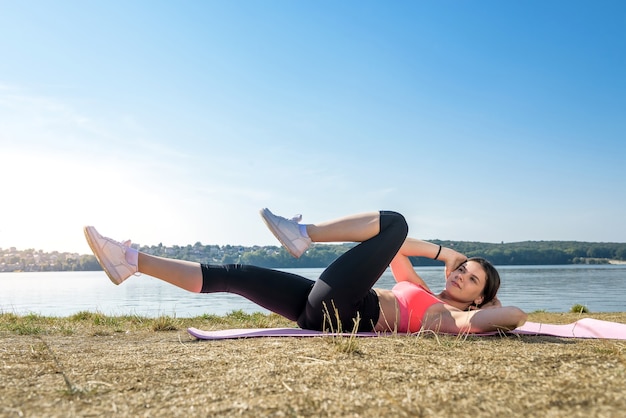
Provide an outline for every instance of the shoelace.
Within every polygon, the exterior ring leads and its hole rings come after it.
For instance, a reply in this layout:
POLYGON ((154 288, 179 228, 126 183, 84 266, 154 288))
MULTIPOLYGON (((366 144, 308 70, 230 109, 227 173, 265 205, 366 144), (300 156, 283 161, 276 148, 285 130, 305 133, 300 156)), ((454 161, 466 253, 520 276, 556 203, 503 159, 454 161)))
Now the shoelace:
MULTIPOLYGON (((122 245, 128 248, 131 248, 131 240, 128 240, 121 242, 122 245)), ((141 273, 138 271, 136 271, 132 274, 135 276, 141 276, 141 273)))
POLYGON ((302 215, 300 214, 296 214, 298 215, 295 215, 289 220, 295 223, 300 223, 302 219, 302 215))

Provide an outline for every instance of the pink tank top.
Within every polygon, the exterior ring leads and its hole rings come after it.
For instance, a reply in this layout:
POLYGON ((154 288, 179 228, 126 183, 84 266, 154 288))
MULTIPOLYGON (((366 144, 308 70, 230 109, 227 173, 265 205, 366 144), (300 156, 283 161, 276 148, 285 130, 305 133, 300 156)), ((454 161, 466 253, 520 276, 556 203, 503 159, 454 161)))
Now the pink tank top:
POLYGON ((398 302, 399 308, 399 317, 398 332, 408 332, 413 333, 421 330, 423 318, 427 309, 432 305, 443 302, 433 294, 422 286, 408 281, 402 281, 393 286, 392 290, 398 302))

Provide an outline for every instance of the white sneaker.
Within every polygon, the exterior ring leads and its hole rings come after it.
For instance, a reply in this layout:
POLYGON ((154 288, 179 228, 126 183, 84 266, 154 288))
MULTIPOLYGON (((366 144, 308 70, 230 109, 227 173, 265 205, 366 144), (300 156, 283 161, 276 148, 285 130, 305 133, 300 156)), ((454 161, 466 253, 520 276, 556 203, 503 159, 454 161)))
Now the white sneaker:
POLYGON ((298 215, 291 219, 287 219, 283 217, 275 215, 267 208, 262 208, 260 213, 266 225, 287 250, 294 257, 298 258, 308 249, 312 242, 311 238, 301 235, 299 223, 302 217, 298 215))
POLYGON ((121 243, 100 235, 93 226, 85 226, 84 231, 87 241, 98 261, 112 282, 118 285, 134 274, 138 272, 138 267, 127 262, 126 257, 126 252, 130 245, 130 241, 121 243))

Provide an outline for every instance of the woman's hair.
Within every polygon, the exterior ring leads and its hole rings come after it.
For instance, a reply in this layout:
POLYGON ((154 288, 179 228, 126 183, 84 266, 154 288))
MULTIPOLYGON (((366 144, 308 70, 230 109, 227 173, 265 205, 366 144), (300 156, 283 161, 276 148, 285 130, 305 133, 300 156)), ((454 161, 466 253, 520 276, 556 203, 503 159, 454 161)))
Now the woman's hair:
POLYGON ((480 257, 472 257, 467 260, 476 262, 481 265, 484 270, 486 274, 486 281, 485 286, 483 290, 483 299, 482 303, 476 306, 479 308, 493 300, 495 298, 500 286, 500 282, 501 282, 499 273, 491 263, 485 259, 480 257))

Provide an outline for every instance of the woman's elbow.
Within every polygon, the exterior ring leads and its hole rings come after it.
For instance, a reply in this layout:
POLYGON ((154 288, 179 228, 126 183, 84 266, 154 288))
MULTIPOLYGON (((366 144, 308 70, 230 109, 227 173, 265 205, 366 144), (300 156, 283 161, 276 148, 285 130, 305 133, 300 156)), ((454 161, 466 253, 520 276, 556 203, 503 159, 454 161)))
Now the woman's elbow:
POLYGON ((522 326, 526 321, 528 316, 527 313, 516 307, 511 307, 512 311, 513 309, 512 316, 512 321, 515 329, 516 328, 522 326))

